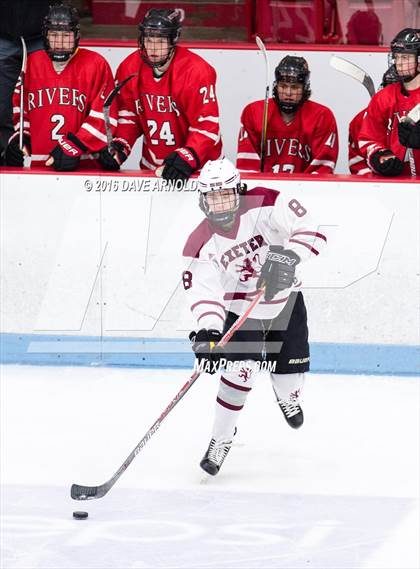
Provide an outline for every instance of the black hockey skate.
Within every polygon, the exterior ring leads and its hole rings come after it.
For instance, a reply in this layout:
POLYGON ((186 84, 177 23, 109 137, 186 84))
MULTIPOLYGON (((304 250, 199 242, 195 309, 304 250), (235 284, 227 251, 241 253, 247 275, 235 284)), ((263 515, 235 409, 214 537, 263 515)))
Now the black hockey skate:
POLYGON ((290 427, 297 429, 301 427, 304 421, 304 417, 302 409, 297 398, 292 397, 287 400, 283 399, 279 399, 276 393, 276 398, 280 408, 281 409, 286 420, 290 427))
MULTIPOLYGON (((214 477, 218 473, 226 457, 229 452, 232 445, 232 440, 228 441, 217 442, 213 437, 210 442, 209 446, 203 458, 200 463, 200 467, 206 472, 214 477)), ((237 431, 235 426, 234 437, 237 431)))

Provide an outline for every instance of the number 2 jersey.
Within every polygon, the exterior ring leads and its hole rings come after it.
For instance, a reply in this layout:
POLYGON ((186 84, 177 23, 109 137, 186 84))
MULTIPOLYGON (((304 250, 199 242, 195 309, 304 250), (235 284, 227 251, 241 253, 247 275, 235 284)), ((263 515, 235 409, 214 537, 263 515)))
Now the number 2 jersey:
POLYGON ((143 149, 139 168, 155 170, 171 152, 180 147, 189 147, 194 150, 202 167, 207 160, 214 160, 222 157, 222 146, 219 121, 219 113, 215 90, 216 72, 206 61, 186 48, 177 46, 168 70, 159 78, 155 78, 151 67, 143 61, 138 50, 129 55, 119 66, 116 75, 118 83, 132 74, 138 75, 126 84, 118 95, 119 122, 116 136, 123 139, 132 147, 137 139, 143 135, 143 149))
MULTIPOLYGON (((285 124, 276 102, 273 98, 268 101, 268 112, 266 150, 264 172, 277 173, 291 173, 330 174, 334 172, 338 154, 338 138, 336 121, 330 109, 313 101, 306 101, 299 107, 295 116, 290 123, 285 124)), ((264 109, 264 100, 259 100, 251 103, 244 108, 241 118, 241 127, 239 135, 236 167, 242 171, 260 172, 261 138, 264 109)))
MULTIPOLYGON (((88 152, 81 156, 80 168, 95 167, 96 162, 90 153, 96 152, 105 146, 107 142, 103 110, 104 100, 114 87, 112 72, 108 63, 100 54, 80 47, 59 74, 45 50, 37 51, 28 56, 28 60, 24 83, 24 130, 30 133, 32 154, 31 159, 31 167, 44 166, 52 149, 57 145, 59 138, 71 132, 88 148, 88 152)), ((15 131, 19 129, 20 107, 20 83, 17 84, 13 97, 13 114, 15 131)), ((116 104, 110 109, 110 121, 114 129, 117 125, 116 104)))
MULTIPOLYGON (((199 328, 222 330, 227 310, 241 316, 257 293, 257 282, 270 245, 280 245, 289 250, 293 250, 303 262, 318 255, 326 242, 326 237, 311 218, 303 203, 294 199, 285 198, 277 191, 257 186, 242 196, 239 209, 232 229, 226 232, 206 219, 195 229, 186 242, 183 253, 187 269, 182 274, 183 284, 191 310, 199 328)), ((277 316, 284 307, 291 292, 300 287, 300 281, 297 275, 294 286, 280 292, 270 301, 261 300, 252 313, 252 318, 269 320, 277 316)))

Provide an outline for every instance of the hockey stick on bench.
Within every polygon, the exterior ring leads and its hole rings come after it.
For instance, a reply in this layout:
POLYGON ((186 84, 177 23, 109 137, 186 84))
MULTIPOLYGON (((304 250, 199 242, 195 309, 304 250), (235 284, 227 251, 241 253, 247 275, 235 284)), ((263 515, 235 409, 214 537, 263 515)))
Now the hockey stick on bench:
MULTIPOLYGON (((75 484, 71 485, 71 497, 76 500, 82 500, 97 499, 105 496, 139 453, 158 429, 163 421, 169 414, 192 386, 201 374, 199 371, 195 371, 158 418, 115 473, 108 481, 101 485, 97 486, 86 486, 75 484)), ((236 331, 240 328, 254 308, 259 302, 265 291, 261 288, 243 315, 237 319, 228 331, 224 335, 216 347, 224 347, 228 342, 236 331)))
POLYGON ((360 82, 367 90, 370 96, 373 97, 376 93, 373 81, 371 77, 362 69, 353 63, 347 60, 337 56, 332 55, 330 59, 330 65, 335 69, 340 72, 353 78, 360 82))
POLYGON ((27 65, 27 49, 25 41, 21 35, 22 51, 22 64, 20 73, 19 77, 20 83, 20 103, 19 130, 19 147, 21 151, 24 151, 23 139, 24 125, 24 84, 27 65))
POLYGON ((112 146, 113 136, 110 121, 110 108, 114 99, 118 93, 124 86, 129 80, 138 75, 137 73, 130 75, 123 80, 118 84, 115 87, 109 94, 106 99, 103 106, 103 111, 105 123, 105 128, 107 140, 108 150, 112 154, 112 146))
POLYGON ((264 44, 260 37, 256 35, 256 42, 259 49, 263 56, 265 61, 266 79, 266 86, 264 103, 263 118, 261 137, 260 158, 260 171, 263 172, 264 171, 266 148, 267 129, 268 115, 268 108, 270 92, 270 70, 268 57, 266 49, 264 44))

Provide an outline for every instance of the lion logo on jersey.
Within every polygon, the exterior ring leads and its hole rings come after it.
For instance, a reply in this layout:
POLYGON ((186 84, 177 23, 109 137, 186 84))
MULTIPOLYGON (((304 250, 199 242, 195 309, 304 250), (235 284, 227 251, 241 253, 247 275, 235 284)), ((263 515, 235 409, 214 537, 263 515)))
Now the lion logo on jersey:
POLYGON ((246 383, 249 379, 251 376, 251 371, 249 368, 243 367, 242 367, 238 375, 239 378, 243 379, 243 382, 246 383))
POLYGON ((236 270, 240 275, 239 280, 242 282, 247 282, 251 278, 258 278, 260 274, 261 270, 262 263, 260 262, 260 258, 259 254, 255 254, 252 259, 246 257, 241 265, 236 265, 236 270))

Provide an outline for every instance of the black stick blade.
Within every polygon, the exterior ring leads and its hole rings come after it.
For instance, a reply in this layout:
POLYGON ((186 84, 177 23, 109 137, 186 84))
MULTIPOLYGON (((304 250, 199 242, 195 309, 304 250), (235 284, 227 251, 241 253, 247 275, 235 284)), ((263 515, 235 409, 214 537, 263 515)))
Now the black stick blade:
POLYGON ((136 74, 132 74, 124 79, 121 83, 117 84, 114 89, 110 92, 105 101, 103 106, 106 108, 110 107, 114 99, 118 93, 124 86, 129 80, 138 75, 136 74))
POLYGON ((99 486, 84 486, 76 484, 71 485, 71 497, 72 499, 81 501, 100 498, 106 494, 108 490, 105 485, 99 486))

